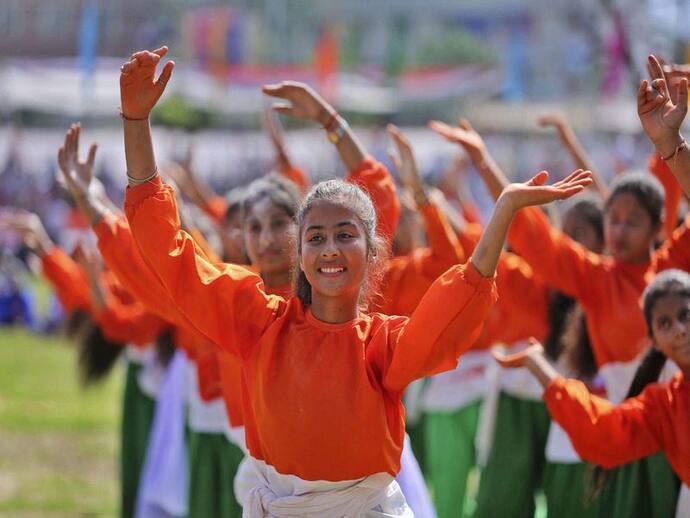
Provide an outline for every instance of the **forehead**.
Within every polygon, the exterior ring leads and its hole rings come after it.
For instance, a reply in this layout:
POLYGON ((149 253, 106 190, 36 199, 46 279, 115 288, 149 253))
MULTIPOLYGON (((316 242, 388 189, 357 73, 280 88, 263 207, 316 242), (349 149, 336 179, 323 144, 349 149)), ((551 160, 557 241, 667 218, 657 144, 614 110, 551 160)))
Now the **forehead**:
POLYGON ((614 211, 618 213, 636 213, 647 214, 646 210, 640 203, 634 194, 626 192, 623 192, 615 195, 610 200, 608 206, 608 212, 614 211))
POLYGON ((652 317, 659 317, 663 315, 673 315, 680 309, 690 305, 690 298, 679 294, 671 294, 660 297, 654 305, 652 309, 652 317))
POLYGON ((246 215, 247 219, 252 218, 263 219, 275 217, 288 217, 288 214, 286 210, 272 201, 269 196, 262 196, 250 205, 246 215))
POLYGON ((314 226, 332 227, 341 223, 347 222, 356 226, 361 227, 361 222, 355 213, 342 203, 336 203, 324 200, 318 200, 312 204, 304 219, 304 229, 314 226))

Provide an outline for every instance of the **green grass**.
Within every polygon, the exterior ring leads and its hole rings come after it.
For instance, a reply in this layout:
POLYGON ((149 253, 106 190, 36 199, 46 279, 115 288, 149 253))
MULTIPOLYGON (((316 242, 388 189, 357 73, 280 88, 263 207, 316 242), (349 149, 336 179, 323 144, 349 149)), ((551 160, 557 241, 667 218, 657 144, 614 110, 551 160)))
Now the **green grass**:
POLYGON ((122 374, 122 369, 118 366, 105 383, 87 390, 79 386, 74 346, 59 338, 33 336, 22 329, 0 330, 0 517, 108 517, 116 515, 118 495, 117 479, 118 467, 117 462, 122 374))

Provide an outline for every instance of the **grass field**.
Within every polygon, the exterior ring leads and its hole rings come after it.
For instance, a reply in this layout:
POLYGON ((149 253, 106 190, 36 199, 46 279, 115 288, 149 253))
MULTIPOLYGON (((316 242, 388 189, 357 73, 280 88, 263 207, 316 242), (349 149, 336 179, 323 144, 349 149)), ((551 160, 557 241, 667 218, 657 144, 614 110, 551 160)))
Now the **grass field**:
POLYGON ((34 336, 21 329, 0 330, 0 518, 66 517, 111 517, 116 515, 118 506, 117 463, 122 375, 121 366, 116 367, 107 382, 98 387, 82 389, 79 385, 76 369, 76 355, 73 346, 59 338, 34 336))

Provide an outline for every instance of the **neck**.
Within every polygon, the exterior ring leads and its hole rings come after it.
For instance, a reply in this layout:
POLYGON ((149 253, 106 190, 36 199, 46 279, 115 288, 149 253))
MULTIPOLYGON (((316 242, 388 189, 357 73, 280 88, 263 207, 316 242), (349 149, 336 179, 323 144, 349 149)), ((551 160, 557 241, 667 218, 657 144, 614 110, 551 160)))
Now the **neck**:
POLYGON ((358 297, 351 298, 337 297, 330 297, 319 295, 312 290, 312 297, 311 312, 316 319, 323 322, 336 324, 347 322, 354 319, 358 316, 358 297))
POLYGON ((288 271, 283 271, 268 273, 260 273, 266 287, 273 288, 281 288, 287 285, 291 282, 291 273, 288 269, 288 271))

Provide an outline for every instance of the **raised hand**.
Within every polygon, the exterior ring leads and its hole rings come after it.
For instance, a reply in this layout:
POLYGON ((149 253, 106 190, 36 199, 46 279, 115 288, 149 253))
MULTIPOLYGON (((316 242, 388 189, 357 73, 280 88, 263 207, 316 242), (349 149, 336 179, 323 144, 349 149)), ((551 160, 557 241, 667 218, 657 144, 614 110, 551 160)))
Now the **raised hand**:
POLYGON ((172 73, 174 66, 173 60, 166 62, 158 78, 155 77, 157 65, 169 50, 165 45, 153 51, 141 51, 134 54, 121 67, 120 83, 121 103, 122 116, 127 119, 142 120, 148 118, 149 114, 163 93, 172 73))
POLYGON ((567 126, 567 122, 565 118, 562 114, 558 113, 552 113, 541 116, 537 120, 538 124, 542 127, 553 127, 557 129, 560 129, 567 126))
POLYGON ((25 246, 41 256, 45 254, 52 246, 52 242, 47 233, 40 218, 37 214, 21 209, 15 209, 0 216, 0 226, 12 230, 17 233, 22 240, 25 246))
POLYGON ((428 127, 449 141, 461 145, 466 151, 473 161, 480 160, 486 149, 486 146, 482 137, 473 128, 469 122, 465 118, 460 118, 458 127, 452 127, 440 121, 433 120, 428 123, 428 127))
POLYGON ((688 110, 688 81, 687 77, 682 77, 675 88, 672 84, 670 91, 661 65, 655 56, 649 55, 649 67, 652 74, 652 81, 643 80, 638 91, 637 104, 639 117, 645 132, 655 145, 662 156, 667 156, 672 154, 681 141, 680 128, 688 110))
POLYGON ((507 355, 497 351, 492 351, 492 355, 499 365, 504 368, 517 368, 526 367, 530 358, 536 355, 544 355, 544 350, 542 344, 532 337, 529 340, 530 346, 519 352, 513 354, 507 355))
POLYGON ((272 109, 277 112, 300 118, 304 118, 316 121, 323 125, 327 124, 334 110, 322 97, 306 84, 292 81, 286 81, 273 85, 265 85, 261 90, 267 95, 281 99, 288 102, 280 102, 272 104, 272 109))
POLYGON ((428 202, 425 195, 423 182, 419 173, 412 148, 408 140, 395 125, 389 124, 386 129, 396 146, 398 155, 392 158, 400 176, 401 181, 414 195, 417 202, 428 202), (417 199, 421 197, 425 200, 417 199))
POLYGON ((77 123, 71 125, 65 135, 65 139, 63 145, 59 148, 58 155, 58 163, 68 188, 74 198, 86 196, 92 183, 93 177, 93 171, 97 149, 97 143, 91 144, 86 160, 82 162, 79 158, 79 142, 81 127, 81 123, 77 123))
POLYGON ((580 192, 592 183, 592 172, 579 169, 564 179, 551 185, 544 185, 550 174, 544 170, 540 172, 527 182, 509 184, 503 191, 501 198, 513 211, 524 207, 544 204, 568 198, 580 192))

